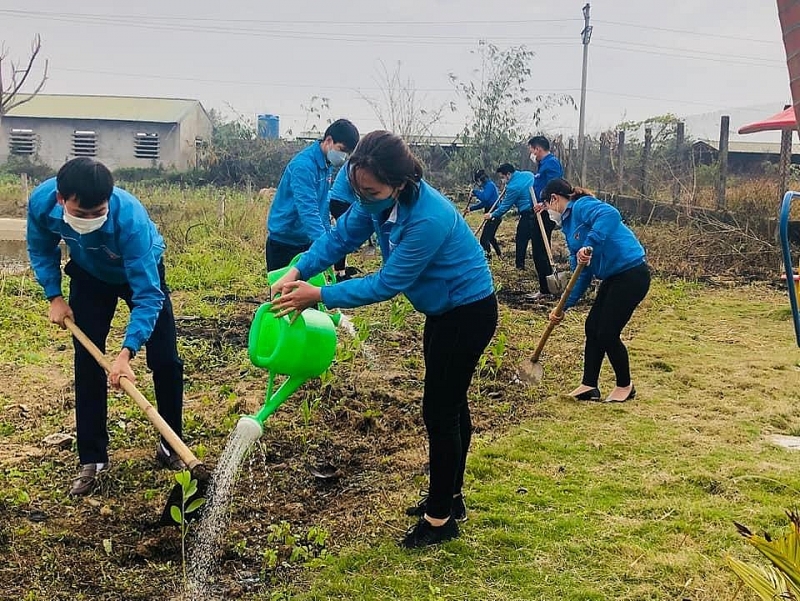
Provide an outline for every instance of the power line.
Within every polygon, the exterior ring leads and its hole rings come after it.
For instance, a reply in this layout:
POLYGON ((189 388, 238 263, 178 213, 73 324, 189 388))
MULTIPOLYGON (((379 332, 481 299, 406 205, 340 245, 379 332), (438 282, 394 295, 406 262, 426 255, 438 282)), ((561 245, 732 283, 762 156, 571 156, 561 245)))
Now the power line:
MULTIPOLYGON (((648 43, 630 42, 626 40, 617 40, 605 38, 595 38, 600 42, 608 42, 616 44, 620 44, 639 47, 647 49, 668 50, 682 52, 695 51, 691 48, 671 46, 661 46, 648 43)), ((784 65, 784 61, 779 61, 771 58, 747 55, 737 54, 736 58, 757 61, 762 61, 771 63, 784 65)), ((730 57, 730 53, 726 53, 712 52, 704 50, 696 50, 699 54, 723 57, 730 57)))
POLYGON ((647 26, 639 24, 620 22, 616 21, 602 20, 597 19, 596 22, 606 24, 639 29, 644 29, 677 33, 699 36, 706 38, 713 38, 728 39, 738 41, 744 41, 769 44, 777 44, 778 40, 769 40, 711 33, 698 31, 651 26, 647 26))
POLYGON ((596 47, 601 48, 619 51, 636 53, 637 54, 647 54, 665 57, 713 62, 734 65, 751 66, 765 68, 786 69, 785 65, 774 64, 774 65, 765 63, 730 60, 696 55, 678 54, 667 53, 640 49, 627 48, 619 46, 613 46, 601 44, 596 44, 596 47))

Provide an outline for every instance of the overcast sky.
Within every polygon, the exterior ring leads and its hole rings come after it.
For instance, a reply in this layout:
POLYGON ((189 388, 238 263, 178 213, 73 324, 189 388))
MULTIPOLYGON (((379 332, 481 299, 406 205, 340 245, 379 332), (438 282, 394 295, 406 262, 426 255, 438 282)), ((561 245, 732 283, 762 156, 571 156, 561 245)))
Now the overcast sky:
MULTIPOLYGON (((447 76, 451 72, 467 79, 477 64, 473 51, 481 38, 502 47, 523 44, 535 52, 530 90, 535 93, 565 92, 579 99, 582 51, 580 40, 583 1, 563 0, 407 0, 279 1, 139 0, 134 3, 115 0, 4 0, 0 6, 0 36, 14 57, 24 57, 33 35, 40 32, 51 70, 45 92, 198 98, 207 109, 231 107, 250 119, 257 113, 279 114, 282 134, 291 126, 296 133, 311 123, 304 108, 314 95, 330 97, 331 117, 347 116, 364 132, 380 127, 373 111, 360 95, 376 96, 379 64, 401 61, 405 74, 413 78, 431 108, 457 98, 447 76)), ((587 130, 591 132, 610 127, 624 119, 640 119, 669 112, 689 116, 734 107, 759 107, 737 112, 741 119, 756 120, 780 109, 789 101, 788 77, 774 0, 597 0, 590 3, 594 32, 589 50, 587 130)), ((575 134, 579 114, 574 110, 551 115, 542 127, 548 131, 575 134)), ((453 133, 463 127, 464 112, 448 113, 438 133, 453 133)))

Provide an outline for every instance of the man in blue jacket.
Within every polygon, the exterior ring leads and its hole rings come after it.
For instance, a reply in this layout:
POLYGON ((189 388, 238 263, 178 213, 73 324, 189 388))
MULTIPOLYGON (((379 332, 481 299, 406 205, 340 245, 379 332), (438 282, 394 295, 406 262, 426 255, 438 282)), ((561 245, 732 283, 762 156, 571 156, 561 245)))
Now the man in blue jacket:
MULTIPOLYGON (((534 211, 540 214, 547 238, 547 244, 551 245, 552 233, 556 226, 549 216, 543 205, 541 195, 548 183, 555 179, 563 177, 563 169, 558 158, 551 154, 549 140, 543 136, 534 136, 528 142, 531 160, 537 162, 537 171, 534 177, 534 189, 536 197, 534 211)), ((533 297, 549 296, 546 277, 552 274, 552 268, 538 223, 535 223, 531 234, 533 258, 539 282, 540 292, 533 297)))
MULTIPOLYGON (((470 212, 483 209, 485 213, 489 212, 494 208, 499 196, 497 187, 494 183, 487 175, 483 169, 477 169, 473 175, 473 179, 475 186, 471 194, 478 200, 473 204, 469 205, 464 212, 465 217, 470 212)), ((488 260, 491 256, 491 250, 493 247, 498 257, 502 256, 500 245, 496 238, 496 233, 502 219, 494 219, 485 224, 479 241, 488 260)))
MULTIPOLYGON (((344 215, 353 203, 357 200, 354 192, 348 177, 348 163, 346 162, 340 169, 335 178, 329 194, 329 204, 331 216, 336 222, 344 215)), ((344 281, 350 278, 347 273, 346 257, 344 257, 334 264, 335 274, 338 281, 344 281)))
POLYGON ((295 156, 286 167, 280 181, 270 209, 267 225, 266 261, 268 272, 287 266, 294 257, 308 249, 312 243, 330 229, 328 197, 330 186, 331 166, 341 167, 358 142, 360 133, 348 119, 338 119, 327 128, 321 141, 316 142, 295 156))
POLYGON ((515 243, 516 247, 515 260, 516 268, 522 271, 525 267, 525 258, 529 241, 532 234, 534 224, 532 214, 532 203, 530 188, 534 183, 534 175, 527 171, 518 171, 511 163, 504 163, 498 167, 496 172, 505 184, 503 200, 495 210, 484 215, 485 220, 500 220, 513 206, 517 209, 519 217, 517 226, 515 243))
MULTIPOLYGON (((124 300, 131 311, 122 347, 115 357, 108 379, 103 369, 76 339, 74 345, 77 445, 81 469, 70 490, 70 495, 86 495, 93 489, 97 474, 109 469, 107 419, 107 381, 118 387, 121 376, 135 382, 130 363, 142 346, 146 345, 148 367, 152 370, 158 411, 180 437, 183 394, 183 365, 177 351, 175 323, 163 266, 164 241, 139 200, 125 191, 115 187, 111 173, 105 166, 89 158, 76 158, 66 163, 57 174, 34 189, 29 200, 27 223, 27 244, 31 265, 50 303, 49 320, 63 327, 66 318, 71 318, 103 352, 118 299, 124 300), (58 245, 63 239, 71 256, 63 271, 70 276, 68 304, 62 296, 61 252, 58 245)), ((163 439, 157 448, 156 459, 161 465, 178 470, 186 467, 163 439)))

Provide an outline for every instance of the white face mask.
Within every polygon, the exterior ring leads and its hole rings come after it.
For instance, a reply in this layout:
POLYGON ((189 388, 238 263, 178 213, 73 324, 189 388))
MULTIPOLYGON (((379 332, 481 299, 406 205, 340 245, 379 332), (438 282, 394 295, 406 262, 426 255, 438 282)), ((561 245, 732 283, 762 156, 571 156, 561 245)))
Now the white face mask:
POLYGON ((107 213, 99 217, 89 219, 76 217, 68 213, 65 208, 63 214, 63 221, 79 234, 84 235, 91 233, 101 228, 106 221, 108 216, 107 213))
POLYGON ((548 209, 548 214, 553 222, 560 227, 562 223, 562 214, 556 210, 552 209, 548 209))
POLYGON ((347 158, 347 153, 342 151, 332 148, 327 151, 326 157, 328 161, 332 166, 336 167, 340 167, 346 162, 347 158))
POLYGON ((537 158, 536 158, 535 154, 531 153, 529 156, 530 160, 533 162, 537 162, 537 158))

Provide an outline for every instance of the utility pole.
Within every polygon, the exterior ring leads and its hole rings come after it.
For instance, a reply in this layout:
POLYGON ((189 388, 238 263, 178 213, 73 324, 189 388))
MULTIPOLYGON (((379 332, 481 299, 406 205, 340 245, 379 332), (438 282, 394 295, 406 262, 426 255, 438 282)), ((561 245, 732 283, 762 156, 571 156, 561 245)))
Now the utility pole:
POLYGON ((584 18, 584 28, 582 32, 583 56, 580 108, 579 125, 578 142, 580 150, 580 180, 582 185, 586 185, 586 144, 584 136, 585 120, 585 108, 587 77, 588 59, 588 47, 591 39, 592 27, 590 24, 590 5, 587 1, 582 10, 584 18))

